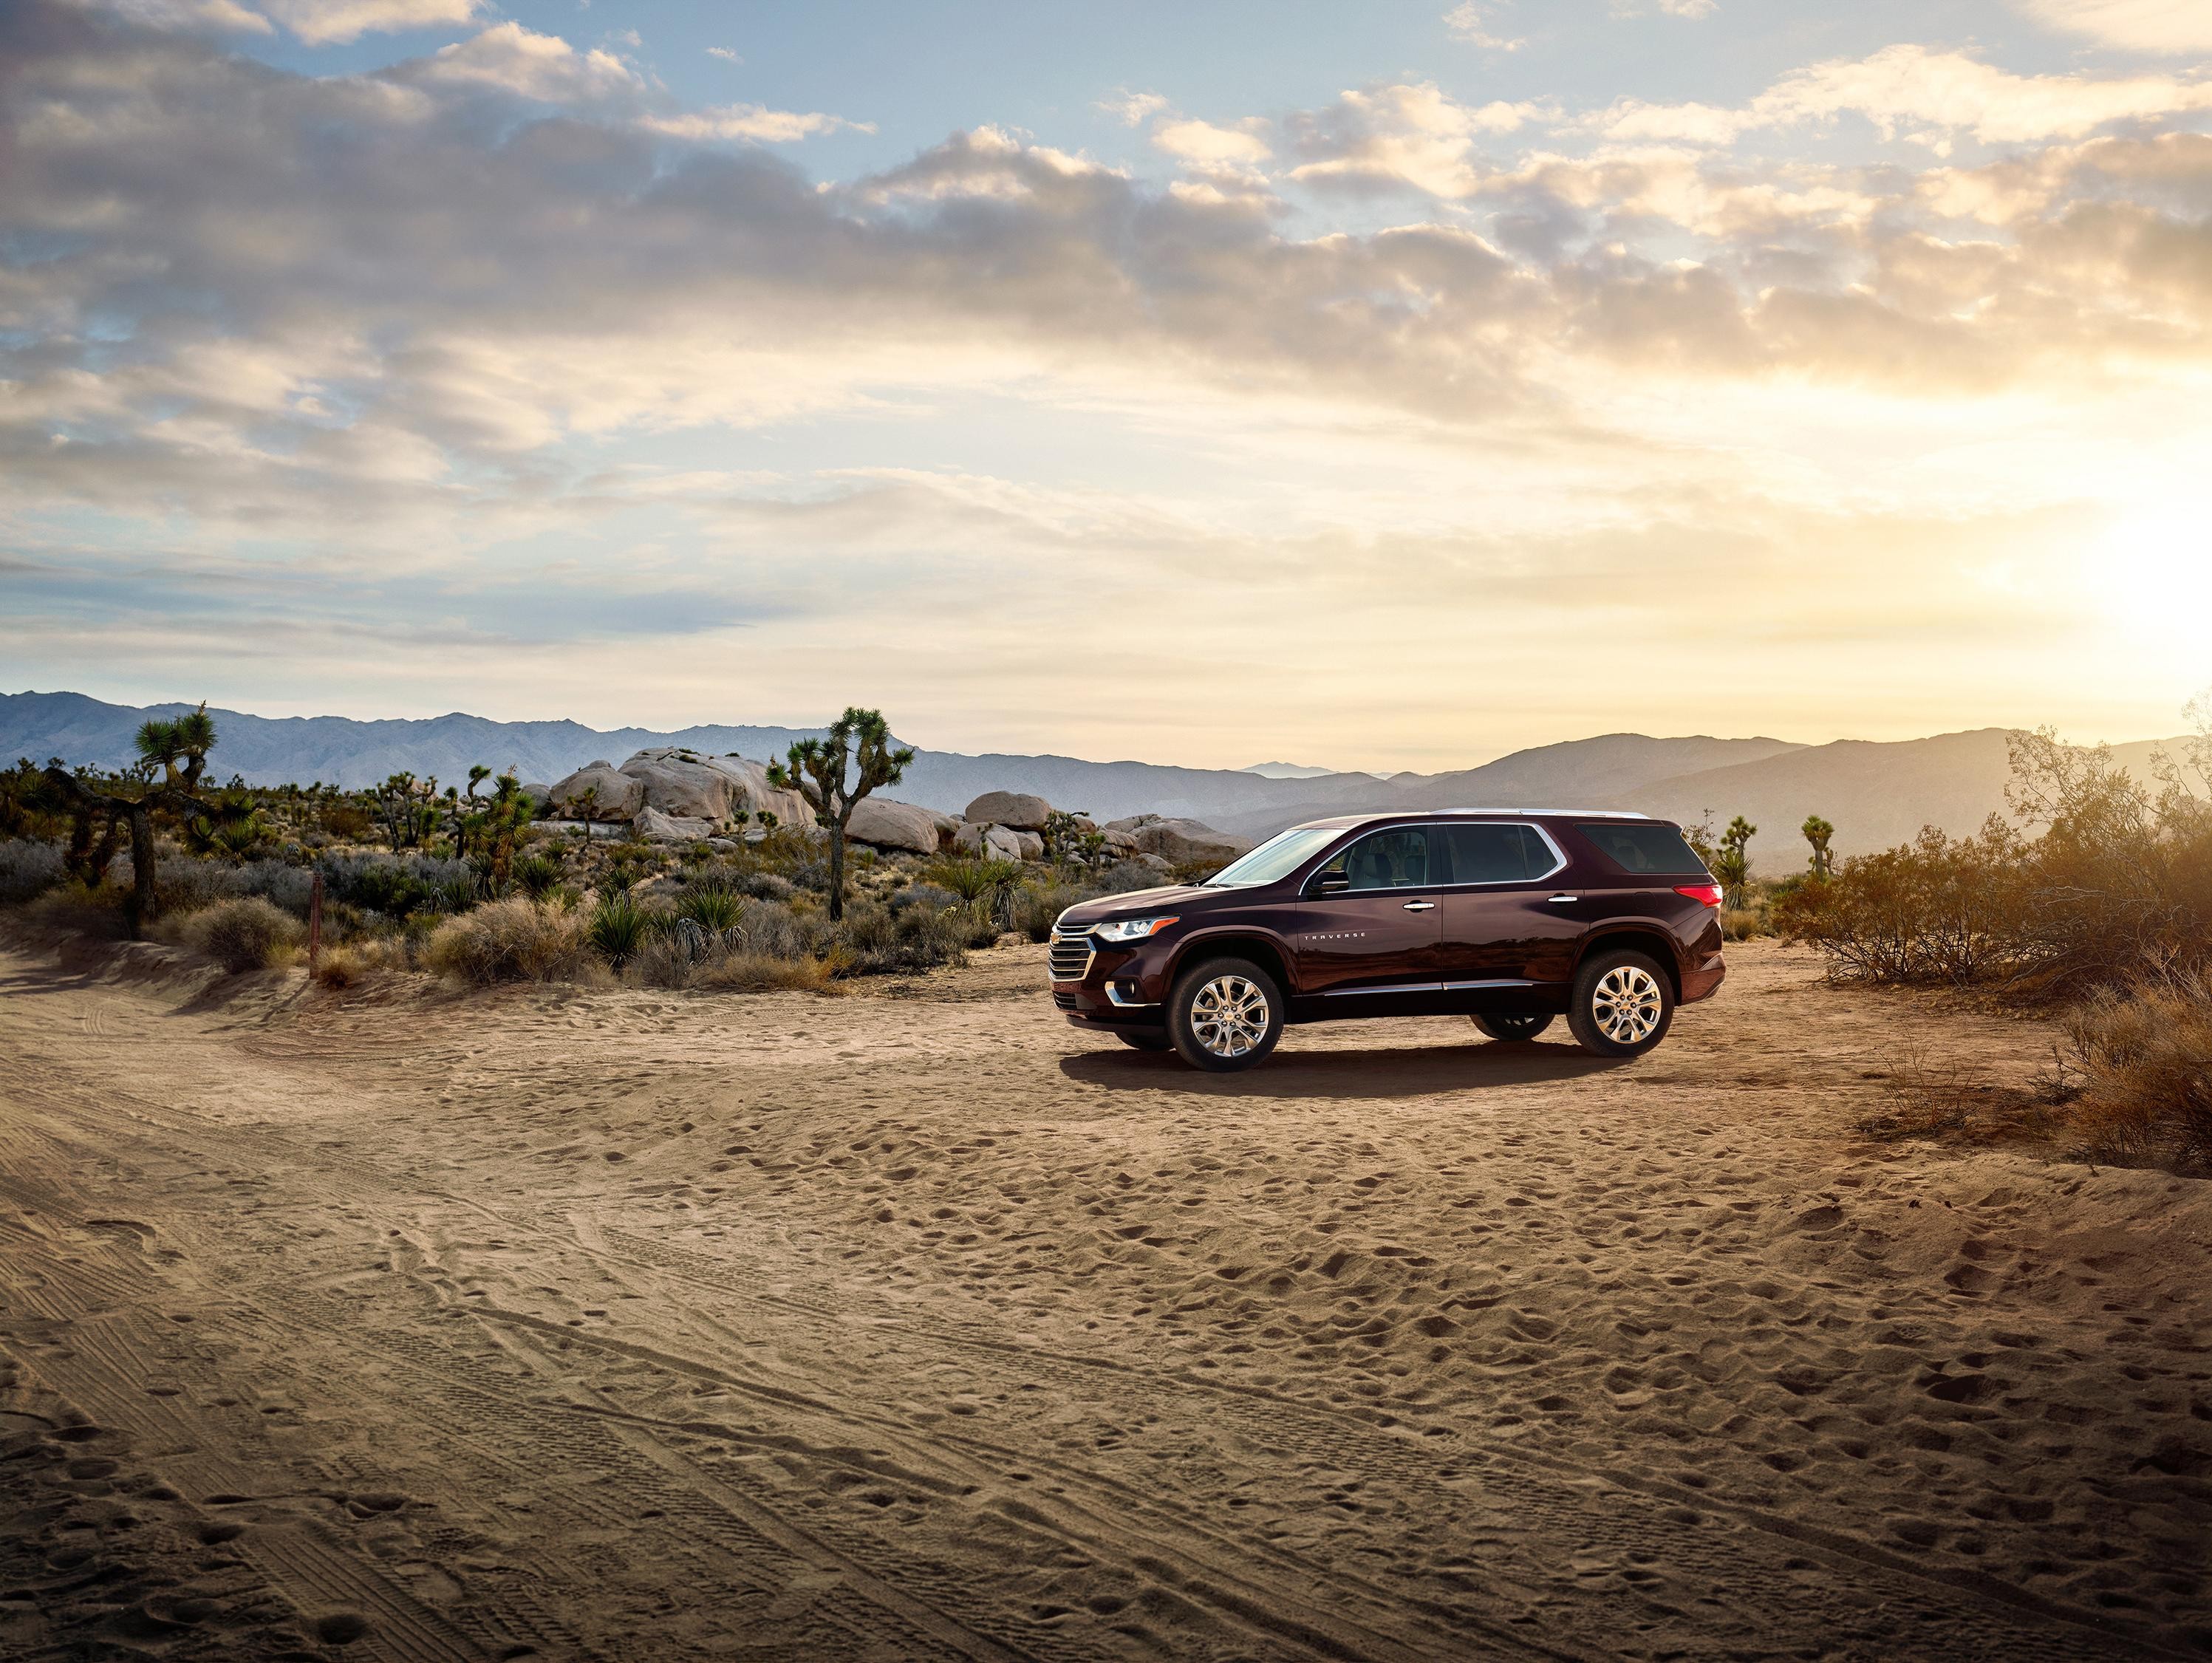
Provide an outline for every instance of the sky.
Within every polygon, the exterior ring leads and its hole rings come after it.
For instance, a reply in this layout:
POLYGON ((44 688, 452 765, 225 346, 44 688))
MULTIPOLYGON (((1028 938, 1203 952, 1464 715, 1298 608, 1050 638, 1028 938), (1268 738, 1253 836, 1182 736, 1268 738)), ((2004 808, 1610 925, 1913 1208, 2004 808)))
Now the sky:
POLYGON ((811 725, 861 703, 931 749, 1433 771, 1600 731, 1880 738, 2045 722, 2081 740, 2170 734, 2212 668, 2212 15, 2206 0, 1469 0, 1463 3, 680 3, 661 0, 9 0, 0 36, 0 686, 307 714, 811 725))

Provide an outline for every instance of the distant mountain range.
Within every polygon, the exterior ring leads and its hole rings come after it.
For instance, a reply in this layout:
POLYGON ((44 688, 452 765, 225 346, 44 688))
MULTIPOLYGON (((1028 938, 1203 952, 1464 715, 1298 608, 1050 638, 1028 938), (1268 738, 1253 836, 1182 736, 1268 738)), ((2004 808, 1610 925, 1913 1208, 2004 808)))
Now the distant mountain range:
MULTIPOLYGON (((1191 816, 1255 839, 1303 820, 1348 812, 1480 806, 1630 808, 1692 824, 1709 811, 1719 824, 1741 812, 1762 829, 1752 847, 1755 869, 1772 875, 1802 866, 1805 850, 1796 828, 1815 812, 1834 823, 1838 853, 1865 853, 1907 840, 1926 823, 1965 834, 2004 807, 2008 731, 1992 728, 1901 742, 1842 741, 1814 747, 1771 738, 1607 735, 1525 750, 1470 769, 1435 774, 1326 773, 1281 763, 1224 771, 1059 756, 920 751, 896 793, 902 799, 955 813, 987 790, 1020 790, 1103 819, 1143 812, 1191 816)), ((429 719, 276 719, 215 709, 221 737, 210 771, 263 785, 316 781, 361 787, 402 770, 459 782, 477 762, 549 783, 595 759, 619 762, 635 750, 665 744, 771 759, 816 730, 742 725, 599 731, 569 720, 502 723, 458 713, 429 719)), ((76 693, 0 695, 0 761, 18 756, 115 768, 129 763, 138 725, 191 707, 183 703, 135 707, 108 704, 76 693)), ((2168 739, 2114 747, 2129 767, 2147 774, 2150 753, 2168 739)))

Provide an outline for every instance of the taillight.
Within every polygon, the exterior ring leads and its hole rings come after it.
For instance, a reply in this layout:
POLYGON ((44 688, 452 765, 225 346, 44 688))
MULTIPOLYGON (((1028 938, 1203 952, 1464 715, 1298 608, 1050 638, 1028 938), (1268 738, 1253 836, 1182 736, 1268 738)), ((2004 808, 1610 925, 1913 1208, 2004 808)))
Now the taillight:
POLYGON ((1677 885, 1674 893, 1696 901, 1707 907, 1718 907, 1723 902, 1723 891, 1721 887, 1714 883, 1677 885))

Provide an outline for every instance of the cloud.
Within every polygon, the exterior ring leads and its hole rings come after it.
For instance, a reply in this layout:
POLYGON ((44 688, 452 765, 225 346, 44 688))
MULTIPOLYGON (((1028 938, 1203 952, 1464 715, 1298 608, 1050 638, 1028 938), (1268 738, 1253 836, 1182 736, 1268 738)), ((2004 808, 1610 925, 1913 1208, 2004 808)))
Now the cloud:
POLYGON ((581 53, 559 37, 538 34, 511 21, 489 28, 467 41, 447 46, 402 74, 422 82, 485 86, 548 104, 589 102, 643 90, 643 79, 613 54, 597 49, 581 53))
POLYGON ((2212 11, 2198 0, 2013 0, 2017 10, 2055 29, 2086 37, 2105 46, 2125 51, 2166 54, 2183 54, 2212 51, 2212 11))
POLYGON ((1152 93, 1127 93, 1098 102, 1095 107, 1115 116, 1125 124, 1133 127, 1139 125, 1151 116, 1167 108, 1170 102, 1164 95, 1152 93))
POLYGON ((732 49, 721 46, 709 46, 705 49, 707 55, 734 64, 742 64, 745 60, 732 49))
POLYGON ((1729 143, 1753 130, 1792 127, 1851 112, 1866 118, 1886 137, 1964 133, 1989 144, 2081 137, 2108 124, 2212 109, 2212 79, 2160 76, 2014 75, 1961 53, 1906 44, 1887 47, 1861 60, 1833 60, 1787 75, 1747 105, 1729 109, 1696 102, 1662 106, 1624 100, 1585 124, 1610 138, 1625 141, 1670 140, 1717 145, 1729 143))
POLYGON ((1156 123, 1151 136, 1152 145, 1164 153, 1205 167, 1249 166, 1267 160, 1273 153, 1261 135, 1266 124, 1256 119, 1248 120, 1231 129, 1194 118, 1180 118, 1156 123))
POLYGON ((366 33, 394 32, 453 25, 470 21, 482 7, 483 0, 259 0, 264 9, 304 43, 312 46, 349 43, 366 33))
POLYGON ((1461 104, 1431 82, 1377 85, 1343 93, 1335 105, 1296 116, 1290 124, 1301 162, 1290 175, 1300 182, 1361 190, 1411 187, 1443 197, 1467 196, 1479 187, 1486 173, 1474 155, 1479 139, 1509 133, 1548 113, 1538 104, 1495 101, 1477 107, 1461 104))
POLYGON ((640 124, 653 131, 675 137, 692 140, 741 139, 763 143, 793 143, 811 136, 848 130, 874 133, 874 124, 852 121, 831 114, 781 111, 750 104, 738 104, 678 113, 641 118, 640 124))
POLYGON ((1504 37, 1491 31, 1489 18, 1491 9, 1477 3, 1477 0, 1464 0, 1442 16, 1448 30, 1456 40, 1488 51, 1511 53, 1527 44, 1525 39, 1504 37))

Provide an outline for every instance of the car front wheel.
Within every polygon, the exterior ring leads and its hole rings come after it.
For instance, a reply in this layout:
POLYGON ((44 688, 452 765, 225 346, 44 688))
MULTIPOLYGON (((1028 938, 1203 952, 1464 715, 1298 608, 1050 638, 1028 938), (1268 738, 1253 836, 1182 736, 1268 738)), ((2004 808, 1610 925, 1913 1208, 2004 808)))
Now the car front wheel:
POLYGON ((1168 1029, 1176 1050, 1190 1065, 1211 1071, 1231 1071, 1249 1067, 1264 1059, 1275 1047, 1282 1028, 1285 1003, 1278 985, 1266 971, 1249 961, 1224 958, 1206 962, 1185 971, 1177 980, 1168 1004, 1168 1029))
POLYGON ((1585 963, 1577 974, 1568 1021, 1575 1038, 1585 1051, 1601 1057, 1621 1058, 1639 1055, 1659 1044, 1670 1025, 1675 1001, 1669 981, 1656 962, 1640 952, 1624 950, 1600 953, 1585 963))

